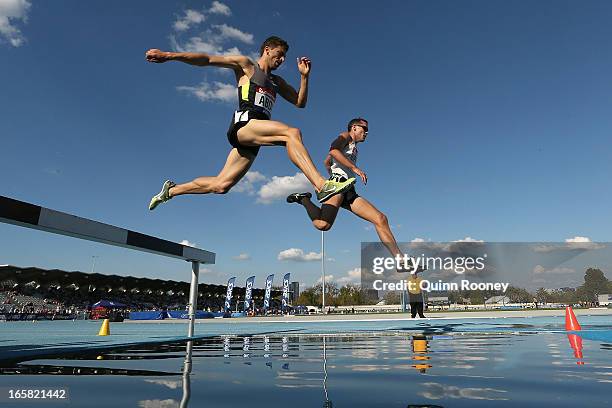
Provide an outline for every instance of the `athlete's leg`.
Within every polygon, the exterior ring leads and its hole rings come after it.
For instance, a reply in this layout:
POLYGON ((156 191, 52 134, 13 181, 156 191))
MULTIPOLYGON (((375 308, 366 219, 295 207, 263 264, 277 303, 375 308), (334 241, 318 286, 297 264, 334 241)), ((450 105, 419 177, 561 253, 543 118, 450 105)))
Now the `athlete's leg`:
POLYGON ((260 120, 252 119, 236 133, 239 143, 248 146, 259 146, 282 145, 286 146, 290 160, 301 170, 318 192, 326 181, 317 170, 308 152, 302 142, 302 136, 300 130, 277 121, 267 120, 260 120))
POLYGON ((350 206, 350 211, 374 225, 381 241, 392 255, 393 256, 402 255, 394 236, 389 226, 387 217, 368 201, 362 197, 357 197, 350 206))
POLYGON ((326 231, 331 229, 343 200, 345 195, 339 194, 332 197, 320 208, 311 202, 310 198, 304 197, 300 202, 304 207, 315 228, 322 231, 326 231))
POLYGON ((174 186, 169 191, 170 197, 185 194, 206 194, 210 193, 221 194, 225 194, 245 175, 256 158, 256 154, 246 149, 239 149, 233 148, 230 152, 223 168, 217 176, 208 176, 199 177, 190 182, 174 186))

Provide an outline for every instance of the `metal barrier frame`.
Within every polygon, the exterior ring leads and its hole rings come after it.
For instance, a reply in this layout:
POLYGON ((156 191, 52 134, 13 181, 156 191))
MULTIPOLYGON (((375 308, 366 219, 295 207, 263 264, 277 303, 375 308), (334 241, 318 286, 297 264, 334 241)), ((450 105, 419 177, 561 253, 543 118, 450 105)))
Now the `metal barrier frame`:
POLYGON ((215 264, 215 253, 169 241, 137 232, 43 207, 0 195, 0 222, 76 238, 130 249, 143 252, 148 252, 164 256, 182 259, 192 263, 189 301, 189 317, 188 336, 193 338, 195 316, 195 312, 197 308, 199 264, 215 264))

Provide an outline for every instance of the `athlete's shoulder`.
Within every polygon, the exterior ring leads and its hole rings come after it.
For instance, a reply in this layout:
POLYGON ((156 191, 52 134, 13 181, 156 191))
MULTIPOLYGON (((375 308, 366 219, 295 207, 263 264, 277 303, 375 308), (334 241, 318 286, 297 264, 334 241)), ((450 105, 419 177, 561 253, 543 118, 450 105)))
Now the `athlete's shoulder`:
POLYGON ((274 74, 270 73, 269 76, 269 78, 276 86, 287 85, 287 83, 284 78, 279 75, 274 74))
POLYGON ((352 140, 348 132, 341 132, 332 142, 330 148, 330 150, 335 149, 341 150, 345 148, 350 142, 352 140))

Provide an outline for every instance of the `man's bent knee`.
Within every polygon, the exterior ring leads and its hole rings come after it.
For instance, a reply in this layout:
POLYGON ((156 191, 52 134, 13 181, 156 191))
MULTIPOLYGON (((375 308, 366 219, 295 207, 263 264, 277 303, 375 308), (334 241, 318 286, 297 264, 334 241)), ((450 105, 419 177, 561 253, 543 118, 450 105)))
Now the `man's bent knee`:
POLYGON ((321 231, 327 231, 331 229, 332 225, 332 224, 326 221, 322 220, 314 220, 313 223, 314 227, 321 231))
POLYGON ((286 131, 286 135, 289 140, 291 140, 296 141, 301 143, 302 141, 302 136, 301 131, 297 128, 288 128, 286 131))
POLYGON ((377 214, 375 218, 375 224, 377 225, 384 226, 388 224, 388 219, 384 213, 381 212, 377 214))

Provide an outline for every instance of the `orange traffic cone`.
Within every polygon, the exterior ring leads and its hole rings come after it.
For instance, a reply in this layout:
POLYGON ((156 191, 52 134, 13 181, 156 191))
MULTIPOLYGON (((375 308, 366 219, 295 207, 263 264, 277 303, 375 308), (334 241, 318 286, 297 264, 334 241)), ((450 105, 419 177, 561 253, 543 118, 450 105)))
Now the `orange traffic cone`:
MULTIPOLYGON (((566 310, 565 325, 566 331, 580 331, 581 327, 571 307, 567 305, 566 310)), ((574 352, 574 357, 578 359, 583 359, 583 355, 582 350, 583 346, 582 343, 582 339, 579 335, 573 334, 567 334, 570 345, 574 352)), ((577 361, 576 364, 580 365, 584 365, 584 361, 577 361)))
MULTIPOLYGON (((574 351, 574 356, 578 359, 582 359, 583 357, 582 349, 583 347, 582 342, 582 338, 579 336, 575 334, 568 334, 568 339, 571 347, 574 351)), ((577 362, 577 364, 584 364, 584 362, 577 362)))
POLYGON ((565 323, 565 327, 567 331, 577 331, 581 330, 581 327, 577 320, 577 319, 571 307, 572 306, 567 306, 566 309, 565 323))

